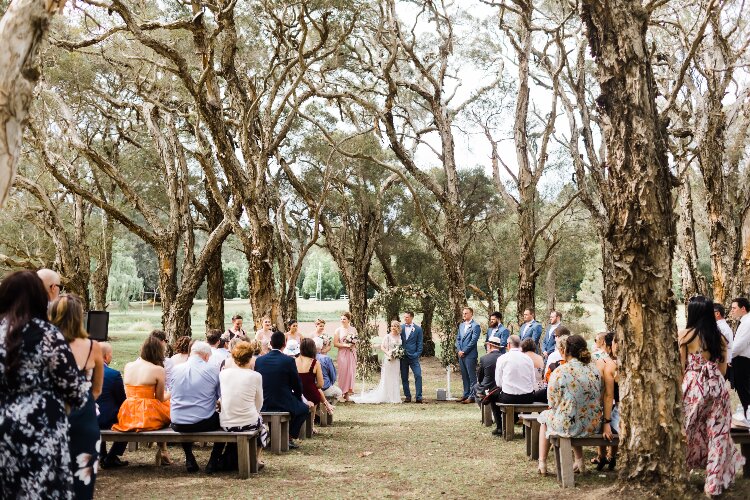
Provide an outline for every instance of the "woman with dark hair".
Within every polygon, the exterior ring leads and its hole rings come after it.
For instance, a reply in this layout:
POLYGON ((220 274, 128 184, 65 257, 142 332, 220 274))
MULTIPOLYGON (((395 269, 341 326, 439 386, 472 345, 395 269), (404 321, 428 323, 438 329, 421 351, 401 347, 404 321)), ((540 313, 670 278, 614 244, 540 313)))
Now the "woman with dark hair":
POLYGON ((170 358, 173 366, 186 362, 189 357, 190 349, 192 338, 189 336, 179 336, 174 343, 174 353, 170 358))
POLYGON ((714 316, 713 302, 700 295, 691 299, 688 304, 686 329, 678 333, 680 357, 684 372, 682 385, 685 429, 687 438, 687 464, 689 469, 706 469, 705 494, 709 496, 719 495, 734 482, 737 468, 744 462, 730 437, 731 419, 730 397, 724 378, 727 365, 727 344, 719 330, 714 316))
POLYGON ((294 340, 300 345, 303 338, 299 330, 299 325, 297 319, 292 319, 286 322, 287 332, 285 333, 286 337, 287 343, 291 340, 294 340))
MULTIPOLYGON (((617 344, 614 332, 605 332, 601 338, 600 357, 594 361, 601 374, 604 384, 604 389, 602 398, 603 410, 603 423, 602 434, 606 439, 611 440, 614 434, 618 434, 620 421, 619 402, 619 388, 617 380, 617 344)), ((600 447, 598 456, 591 461, 600 472, 607 464, 610 471, 615 469, 616 463, 617 446, 611 447, 600 447), (611 450, 609 456, 605 455, 607 448, 611 450)))
POLYGON ((57 298, 50 306, 50 321, 58 327, 67 341, 76 361, 78 369, 87 380, 92 381, 92 387, 86 402, 82 408, 72 411, 69 416, 70 429, 69 427, 71 464, 74 486, 74 495, 76 499, 91 499, 94 495, 100 437, 95 400, 100 396, 102 390, 104 365, 99 344, 88 338, 83 322, 83 305, 79 297, 73 294, 67 294, 57 298))
MULTIPOLYGON (((599 431, 602 416, 601 401, 601 391, 602 383, 599 371, 591 361, 592 356, 588 349, 586 340, 581 335, 570 335, 565 341, 565 363, 552 372, 548 387, 548 401, 550 409, 543 411, 538 418, 540 424, 539 453, 539 473, 546 475, 546 460, 550 446, 549 438, 552 434, 564 437, 583 437, 599 431)), ((574 468, 576 472, 584 472, 583 452, 581 446, 573 447, 575 457, 574 468)))
POLYGON ((80 374, 73 354, 63 336, 56 327, 47 322, 48 295, 39 277, 32 271, 19 271, 6 276, 0 284, 0 437, 0 492, 21 498, 73 498, 73 479, 70 469, 70 457, 66 405, 75 410, 86 404, 91 384, 80 374))
POLYGON ((317 361, 317 349, 314 340, 309 338, 303 338, 300 347, 300 354, 295 360, 296 364, 302 384, 303 394, 306 399, 316 405, 323 403, 329 413, 333 413, 333 408, 328 402, 322 391, 324 380, 321 366, 317 361))
MULTIPOLYGON (((169 393, 165 391, 166 374, 163 364, 165 352, 162 342, 150 334, 143 342, 138 360, 125 364, 123 378, 127 398, 121 406, 118 415, 118 423, 113 426, 113 430, 124 432, 133 431, 146 431, 162 429, 169 425, 170 419, 169 393)), ((156 454, 155 460, 157 465, 171 463, 166 450, 166 446, 160 446, 156 454)))

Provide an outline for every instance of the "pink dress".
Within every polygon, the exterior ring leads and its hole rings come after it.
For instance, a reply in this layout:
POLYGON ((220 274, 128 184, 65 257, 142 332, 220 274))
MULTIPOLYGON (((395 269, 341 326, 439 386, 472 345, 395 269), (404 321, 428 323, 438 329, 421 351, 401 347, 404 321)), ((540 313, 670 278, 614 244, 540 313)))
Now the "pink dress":
MULTIPOLYGON (((354 391, 354 387, 356 372, 356 348, 343 347, 339 347, 337 356, 338 372, 338 384, 343 394, 354 391)), ((339 337, 339 341, 343 341, 343 338, 350 333, 342 329, 338 333, 339 337)))
POLYGON ((706 469, 705 493, 713 496, 719 495, 734 482, 736 471, 744 462, 744 458, 739 453, 730 436, 731 418, 730 396, 724 379, 716 363, 707 360, 699 353, 688 353, 687 364, 682 384, 685 427, 687 442, 687 469, 706 469))

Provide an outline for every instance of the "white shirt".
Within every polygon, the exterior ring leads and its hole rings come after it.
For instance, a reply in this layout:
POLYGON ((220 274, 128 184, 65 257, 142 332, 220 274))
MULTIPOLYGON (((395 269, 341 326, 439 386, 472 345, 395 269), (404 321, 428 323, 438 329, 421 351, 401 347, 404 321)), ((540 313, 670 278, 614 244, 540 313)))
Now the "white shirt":
POLYGON ((548 356, 547 361, 545 368, 545 374, 551 363, 559 362, 563 359, 558 349, 556 349, 548 356))
POLYGON ((410 335, 414 330, 415 328, 413 323, 411 324, 405 324, 404 331, 405 329, 405 337, 408 341, 408 339, 410 335))
POLYGON ((727 342, 727 362, 731 364, 733 349, 733 333, 730 327, 725 319, 717 320, 717 325, 720 331, 725 338, 727 342))
POLYGON ((230 357, 230 354, 226 348, 222 348, 220 349, 211 347, 212 353, 210 357, 208 362, 216 366, 220 366, 222 361, 230 357))
POLYGON ((548 339, 554 337, 554 332, 560 324, 559 322, 549 326, 548 339))
POLYGON ((732 356, 735 357, 742 356, 750 359, 750 313, 744 315, 741 319, 734 338, 732 352, 733 350, 732 356))
POLYGON ((219 374, 221 393, 221 402, 220 423, 223 428, 238 427, 256 424, 263 404, 263 392, 262 375, 250 369, 232 367, 224 370, 219 374))
POLYGON ((496 365, 495 374, 496 385, 501 388, 502 393, 517 395, 528 394, 534 391, 536 386, 536 378, 534 364, 530 357, 523 353, 520 348, 511 348, 507 353, 499 358, 496 365))

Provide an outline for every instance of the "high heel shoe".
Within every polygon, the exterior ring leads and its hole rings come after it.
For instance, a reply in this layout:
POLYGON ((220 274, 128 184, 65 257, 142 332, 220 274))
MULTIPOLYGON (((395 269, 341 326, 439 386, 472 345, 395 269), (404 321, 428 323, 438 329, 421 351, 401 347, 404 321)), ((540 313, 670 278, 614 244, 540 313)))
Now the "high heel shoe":
POLYGON ((547 475, 547 464, 546 460, 540 459, 538 461, 538 471, 540 475, 545 476, 547 475))
POLYGON ((608 458, 604 457, 599 457, 596 463, 596 470, 601 472, 604 468, 609 462, 608 458))
POLYGON ((617 458, 616 455, 608 459, 608 469, 609 471, 613 471, 615 469, 616 465, 617 458))

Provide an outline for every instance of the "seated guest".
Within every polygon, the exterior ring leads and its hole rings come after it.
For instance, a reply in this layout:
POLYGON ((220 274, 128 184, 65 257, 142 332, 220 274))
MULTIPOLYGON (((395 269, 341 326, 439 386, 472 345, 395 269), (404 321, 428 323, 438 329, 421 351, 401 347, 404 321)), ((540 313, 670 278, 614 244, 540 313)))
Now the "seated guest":
MULTIPOLYGON (((501 356, 502 340, 499 336, 490 336, 485 343, 486 354, 479 359, 477 374, 477 382, 473 388, 473 392, 476 401, 480 404, 483 397, 496 388, 495 377, 495 372, 497 360, 501 356)), ((493 397, 493 403, 497 398, 493 397)))
MULTIPOLYGON (((507 404, 511 403, 526 404, 532 403, 534 398, 534 389, 536 383, 534 365, 531 359, 521 351, 521 338, 517 335, 511 335, 508 340, 509 351, 497 360, 495 374, 495 382, 500 391, 496 402, 507 404)), ((493 433, 495 435, 502 435, 502 415, 498 406, 492 403, 491 407, 497 426, 493 433)), ((508 418, 515 418, 513 415, 508 418)))
POLYGON ((571 335, 570 330, 564 326, 559 326, 555 331, 555 343, 556 347, 555 351, 548 355, 546 359, 546 363, 545 372, 549 371, 550 364, 557 363, 564 359, 564 355, 560 351, 558 339, 564 339, 571 335))
POLYGON ((167 357, 167 353, 169 352, 169 345, 167 341, 167 337, 165 332, 161 330, 153 330, 150 335, 151 336, 159 340, 163 348, 164 352, 163 366, 164 366, 166 377, 166 389, 167 391, 171 390, 172 370, 174 363, 171 357, 167 357))
POLYGON ((522 342, 521 347, 522 352, 530 358, 534 364, 535 378, 534 401, 546 403, 547 401, 547 383, 544 377, 545 363, 543 356, 536 353, 536 345, 533 340, 527 338, 522 342))
POLYGON ((321 366, 316 359, 317 351, 314 339, 304 338, 300 346, 300 354, 295 361, 302 384, 304 398, 316 405, 323 404, 328 412, 332 413, 333 409, 323 393, 324 379, 321 366))
POLYGON ((206 334, 206 340, 212 350, 209 362, 219 367, 224 360, 230 357, 229 351, 226 347, 228 341, 225 341, 222 337, 222 332, 217 329, 211 329, 206 334))
MULTIPOLYGON (((602 394, 603 412, 603 420, 602 433, 605 438, 611 440, 613 435, 619 433, 620 414, 619 409, 619 389, 617 379, 617 345, 614 332, 607 332, 604 337, 604 355, 595 361, 605 386, 602 394)), ((598 456, 590 461, 597 466, 597 470, 601 471, 605 465, 609 465, 609 470, 614 470, 616 463, 616 457, 617 447, 600 447, 598 456), (610 449, 609 455, 605 456, 606 448, 610 449)))
MULTIPOLYGON (((217 365, 209 362, 212 350, 208 343, 201 341, 195 341, 191 347, 191 354, 187 362, 177 366, 174 371, 174 384, 171 396, 171 403, 172 429, 177 432, 202 432, 218 430, 220 426, 220 419, 217 410, 217 402, 220 396, 219 370, 217 365)), ((209 474, 220 469, 220 460, 225 443, 214 443, 210 458, 205 470, 209 474)), ((192 451, 193 443, 182 443, 186 459, 186 468, 188 472, 197 472, 199 468, 192 451)))
POLYGON ((285 346, 285 335, 281 332, 273 332, 269 344, 270 350, 268 354, 258 357, 255 363, 255 370, 262 376, 264 401, 262 411, 268 411, 289 412, 291 416, 290 429, 290 448, 294 449, 299 447, 293 440, 298 438, 301 428, 307 417, 312 403, 305 404, 302 400, 302 384, 293 358, 285 355, 281 352, 285 346))
POLYGON ((317 352, 316 358, 321 367, 324 381, 322 389, 324 395, 329 402, 337 402, 343 393, 339 387, 335 385, 337 374, 334 364, 330 357, 323 353, 324 348, 325 349, 324 341, 320 336, 313 338, 317 352))
MULTIPOLYGON (((104 341, 99 343, 104 363, 104 370, 102 391, 96 401, 99 411, 98 420, 99 428, 109 430, 118 420, 118 414, 120 407, 126 398, 123 380, 119 371, 109 367, 113 357, 112 345, 104 341)), ((124 466, 129 463, 120 459, 128 444, 124 442, 114 442, 108 454, 106 448, 106 443, 102 441, 100 450, 102 458, 100 464, 103 469, 124 466)))
POLYGON ((230 356, 222 361, 219 365, 220 372, 225 369, 236 366, 232 357, 231 353, 239 342, 247 342, 238 336, 236 336, 229 341, 229 345, 228 349, 230 356))
POLYGON ((595 361, 607 355, 604 345, 604 339, 607 333, 605 332, 598 332, 595 337, 595 346, 592 355, 593 360, 595 361))
MULTIPOLYGON (((268 432, 262 421, 260 413, 263 403, 263 384, 262 377, 250 368, 250 363, 255 353, 255 347, 248 342, 242 341, 236 336, 232 341, 238 340, 231 350, 233 365, 222 370, 219 376, 221 393, 221 399, 220 424, 224 431, 231 432, 260 431, 257 438, 259 448, 267 447, 268 442, 268 432)), ((236 443, 229 443, 226 447, 222 461, 224 470, 235 470, 238 464, 236 443)))
MULTIPOLYGON (((565 342, 565 355, 566 363, 553 372, 548 385, 548 401, 551 409, 543 411, 537 419, 540 423, 539 448, 539 474, 546 475, 546 461, 550 445, 549 437, 553 434, 565 437, 583 437, 595 433, 599 430, 602 416, 601 397, 601 389, 602 383, 599 371, 591 361, 591 354, 588 350, 586 340, 580 335, 568 336, 565 342)), ((582 447, 574 446, 574 471, 584 472, 582 447)))
MULTIPOLYGON (((118 422, 112 426, 112 430, 123 432, 134 431, 147 431, 161 429, 169 425, 170 417, 169 393, 165 391, 166 379, 166 372, 164 366, 164 347, 161 341, 153 336, 149 336, 143 342, 138 359, 125 365, 123 378, 127 398, 120 407, 118 414, 118 422)), ((156 464, 167 464, 171 463, 166 450, 166 446, 162 445, 156 453, 156 464)))
POLYGON ((175 342, 174 347, 175 354, 171 355, 171 362, 172 366, 174 366, 186 362, 189 357, 190 347, 191 341, 192 343, 192 338, 188 336, 179 336, 175 342))

